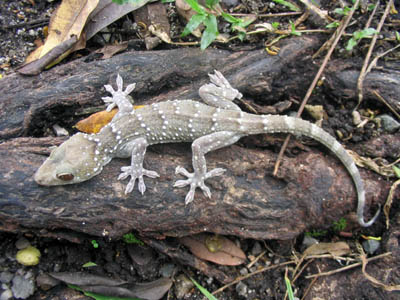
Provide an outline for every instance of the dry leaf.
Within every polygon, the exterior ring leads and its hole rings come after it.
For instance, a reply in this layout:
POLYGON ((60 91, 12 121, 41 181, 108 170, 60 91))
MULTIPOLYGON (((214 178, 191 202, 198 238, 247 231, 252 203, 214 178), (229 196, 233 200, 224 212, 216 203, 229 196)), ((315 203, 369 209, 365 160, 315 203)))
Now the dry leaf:
MULTIPOLYGON (((91 134, 92 133, 98 133, 101 129, 103 127, 109 123, 118 111, 118 109, 116 108, 109 112, 106 111, 106 110, 95 113, 84 119, 78 122, 75 126, 78 130, 82 132, 91 134)), ((134 106, 134 109, 139 109, 143 107, 145 107, 141 105, 137 106, 134 106)))
POLYGON ((120 44, 111 45, 107 45, 102 48, 95 51, 97 53, 101 53, 103 54, 102 59, 106 59, 110 58, 116 54, 128 48, 128 42, 124 42, 120 44))
POLYGON ((384 289, 385 290, 390 292, 395 291, 400 291, 400 285, 387 285, 373 277, 366 272, 366 267, 368 263, 367 259, 365 255, 361 255, 362 265, 362 271, 364 276, 375 285, 384 289))
POLYGON ((199 234, 197 235, 180 238, 180 242, 190 249, 191 252, 196 256, 204 260, 210 261, 222 265, 229 265, 233 266, 242 264, 246 259, 244 252, 231 241, 225 237, 219 236, 216 238, 220 241, 215 240, 215 237, 209 234, 199 234), (213 238, 217 247, 212 246, 215 252, 211 252, 207 246, 207 239, 210 247, 210 236, 212 240, 213 238))
POLYGON ((63 42, 57 46, 52 49, 41 58, 33 61, 24 65, 18 69, 17 68, 18 73, 25 75, 35 75, 39 74, 42 70, 52 62, 64 54, 69 52, 70 49, 76 44, 77 40, 76 36, 74 36, 69 39, 63 42))
POLYGON ((342 255, 350 253, 350 248, 347 243, 343 242, 338 242, 334 243, 322 243, 314 244, 309 247, 305 250, 303 254, 306 255, 319 255, 328 253, 334 256, 342 256, 342 255))
POLYGON ((120 5, 112 2, 112 0, 100 0, 99 4, 90 16, 90 19, 85 27, 84 31, 86 35, 87 39, 89 39, 102 29, 106 27, 110 24, 119 19, 125 15, 137 9, 154 0, 138 0, 124 4, 120 5))
POLYGON ((82 32, 88 17, 98 4, 99 0, 64 0, 57 9, 50 20, 49 30, 49 34, 43 47, 37 48, 34 52, 29 55, 26 62, 31 62, 42 57, 47 53, 60 44, 74 36, 84 44, 87 40, 82 40, 82 32))
POLYGON ((386 218, 386 228, 389 229, 389 220, 390 220, 389 216, 391 207, 393 202, 394 192, 399 184, 400 184, 400 179, 393 183, 390 189, 389 194, 383 208, 384 214, 386 218))
POLYGON ((374 160, 368 157, 364 157, 360 156, 355 152, 350 150, 347 150, 348 153, 353 159, 357 165, 357 166, 369 169, 383 176, 391 177, 395 176, 392 166, 393 165, 388 165, 380 164, 380 165, 374 160))

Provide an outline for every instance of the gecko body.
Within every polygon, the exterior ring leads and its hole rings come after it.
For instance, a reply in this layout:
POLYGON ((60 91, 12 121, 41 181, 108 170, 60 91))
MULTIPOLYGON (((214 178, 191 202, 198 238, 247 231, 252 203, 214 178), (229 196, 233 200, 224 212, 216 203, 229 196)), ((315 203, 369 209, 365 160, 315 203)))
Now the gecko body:
POLYGON ((122 180, 131 177, 124 193, 132 192, 137 179, 139 191, 143 194, 147 190, 142 176, 154 178, 159 176, 157 172, 142 168, 147 145, 176 142, 192 142, 192 162, 194 171, 192 174, 179 165, 176 169, 176 173, 188 177, 184 180, 178 180, 173 186, 182 187, 189 185, 190 189, 185 199, 186 204, 193 201, 196 188, 200 188, 207 197, 211 197, 211 193, 204 181, 212 177, 222 175, 225 170, 218 168, 208 171, 206 166, 205 153, 233 144, 243 136, 266 133, 291 133, 310 137, 320 142, 333 152, 342 162, 350 174, 356 187, 358 197, 357 216, 361 226, 370 226, 378 216, 379 210, 370 221, 365 222, 363 217, 365 201, 365 194, 362 180, 354 161, 337 140, 316 125, 304 120, 287 116, 263 115, 255 115, 244 112, 232 101, 236 98, 240 99, 242 95, 230 85, 220 72, 210 75, 211 83, 204 85, 199 89, 199 93, 205 104, 191 100, 176 100, 156 103, 134 110, 128 96, 136 85, 130 84, 124 91, 122 79, 118 74, 116 91, 109 85, 104 86, 113 96, 103 98, 108 105, 107 111, 118 105, 119 110, 112 120, 96 134, 77 133, 53 151, 35 174, 35 182, 46 186, 78 183, 89 179, 100 173, 105 165, 109 163, 114 157, 131 158, 131 164, 122 168, 118 179, 122 180))

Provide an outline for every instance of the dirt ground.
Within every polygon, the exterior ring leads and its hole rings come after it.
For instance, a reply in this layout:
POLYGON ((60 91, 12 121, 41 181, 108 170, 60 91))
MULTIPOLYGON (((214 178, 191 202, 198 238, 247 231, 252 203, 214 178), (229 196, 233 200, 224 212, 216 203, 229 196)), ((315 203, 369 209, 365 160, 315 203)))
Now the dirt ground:
MULTIPOLYGON (((398 286, 396 291, 387 291, 388 285, 400 285, 400 225, 399 204, 394 202, 390 216, 390 228, 386 229, 383 216, 369 229, 333 227, 325 231, 318 228, 291 241, 267 241, 241 240, 235 237, 228 237, 243 250, 247 257, 246 264, 234 267, 214 266, 235 278, 243 278, 215 295, 219 299, 288 299, 285 278, 285 274, 291 278, 296 299, 399 299, 400 295, 398 286), (299 262, 309 236, 321 242, 346 242, 353 252, 345 258, 335 258, 321 255, 308 259, 295 281, 291 276, 299 262), (370 256, 385 255, 368 264, 366 272, 383 283, 373 283, 361 270, 360 266, 314 280, 306 277, 319 272, 339 269, 354 262, 360 252, 359 243, 369 243, 362 235, 382 238, 377 243, 379 248, 370 256), (270 265, 270 269, 256 273, 270 265), (247 266, 253 259, 255 264, 247 266)), ((25 289, 33 289, 32 293, 27 292, 21 299, 87 299, 80 293, 61 284, 46 290, 46 284, 37 280, 40 275, 50 272, 85 272, 133 282, 147 282, 163 277, 173 277, 174 285, 162 299, 206 299, 187 277, 192 277, 211 293, 225 285, 148 247, 129 244, 122 240, 114 241, 68 232, 68 238, 62 240, 43 237, 27 234, 15 234, 0 232, 0 300, 11 299, 10 289, 15 285, 21 290, 23 285, 16 285, 13 281, 18 276, 34 282, 25 289), (40 264, 30 267, 22 266, 15 259, 20 243, 28 243, 41 251, 40 264), (134 253, 140 250, 151 259, 143 265, 134 253), (81 267, 89 261, 95 264, 90 267, 81 267)), ((0 72, 4 77, 21 65, 29 53, 36 48, 39 39, 44 39, 44 26, 48 24, 51 15, 60 1, 31 0, 17 1, 0 1, 0 72)), ((352 136, 346 142, 352 145, 360 141, 367 140, 377 134, 373 127, 366 126, 363 131, 354 127, 349 116, 356 103, 354 99, 343 104, 339 99, 324 99, 320 101, 325 107, 329 115, 333 116, 330 126, 334 127, 341 122, 347 136, 352 136)), ((223 3, 229 7, 235 7, 242 3, 239 13, 280 13, 288 10, 272 1, 250 0, 230 0, 223 3)), ((265 36, 255 35, 242 42, 236 40, 228 44, 215 44, 211 46, 231 49, 250 48, 263 48, 266 40, 265 36)), ((345 42, 340 43, 334 57, 353 56, 355 60, 367 53, 368 41, 362 41, 354 51, 349 53, 344 50, 345 42)), ((185 25, 175 11, 174 3, 170 3, 167 10, 173 36, 178 36, 185 25)), ((70 56, 65 63, 77 56, 92 55, 93 51, 103 46, 98 38, 88 42, 86 48, 70 56)), ((352 30, 361 29, 369 15, 360 11, 355 14, 352 30)), ((345 1, 319 1, 322 8, 330 12, 342 6, 345 1)), ((312 18, 308 18, 303 25, 307 28, 318 29, 320 25, 312 18)), ((277 17, 268 22, 278 21, 289 26, 289 19, 295 21, 298 16, 281 19, 277 17)), ((136 35, 134 47, 145 51, 143 42, 136 35)), ((366 102, 362 104, 365 110, 377 110, 376 104, 366 102)), ((132 17, 125 17, 110 26, 120 27, 132 17)), ((400 28, 398 22, 397 28, 387 27, 384 34, 389 35, 400 28)), ((157 49, 168 49, 175 46, 160 44, 157 49)), ((385 7, 382 3, 378 10, 378 16, 382 15, 385 7)), ((361 1, 366 9, 373 2, 361 1)), ((384 51, 388 42, 381 42, 380 46, 384 51)), ((375 26, 380 20, 376 17, 371 22, 375 26)), ((393 19, 399 19, 399 13, 391 15, 393 19)), ((396 53, 387 59, 399 59, 396 53)), ((186 41, 194 41, 195 37, 188 37, 186 41)), ((377 107, 387 113, 382 107, 377 107)))

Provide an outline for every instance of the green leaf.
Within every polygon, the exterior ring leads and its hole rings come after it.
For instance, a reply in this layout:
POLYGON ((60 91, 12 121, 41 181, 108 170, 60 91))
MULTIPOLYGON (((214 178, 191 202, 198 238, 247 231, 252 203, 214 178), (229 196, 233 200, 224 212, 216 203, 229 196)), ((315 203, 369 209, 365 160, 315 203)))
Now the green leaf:
POLYGON ((219 0, 206 0, 206 6, 210 8, 211 8, 218 4, 219 2, 219 0))
POLYGON ((327 25, 326 24, 326 28, 337 28, 340 24, 340 23, 336 21, 331 23, 327 25))
POLYGON ((91 242, 93 246, 93 247, 97 249, 99 246, 99 245, 96 240, 92 240, 91 242))
POLYGON ((193 10, 200 14, 204 14, 206 13, 204 9, 201 7, 197 1, 198 0, 185 0, 191 7, 193 10))
POLYGON ((286 282, 286 287, 288 295, 289 300, 293 300, 295 299, 294 296, 290 280, 289 279, 287 276, 284 276, 285 284, 286 282))
POLYGON ((206 28, 203 33, 202 35, 201 44, 201 50, 205 50, 216 38, 219 33, 218 34, 218 29, 216 16, 212 15, 208 15, 204 21, 206 28))
POLYGON ((271 24, 274 29, 278 29, 278 28, 280 24, 279 22, 272 22, 271 24))
POLYGON ((354 47, 355 46, 357 45, 357 41, 353 38, 350 38, 348 42, 346 48, 347 51, 352 51, 354 47))
POLYGON ((342 217, 342 218, 338 219, 340 220, 338 221, 333 222, 333 230, 337 232, 343 231, 347 227, 347 223, 346 219, 342 217))
POLYGON ((244 32, 238 32, 238 37, 240 41, 243 41, 246 36, 246 33, 244 32))
POLYGON ((334 11, 334 13, 338 13, 336 14, 347 16, 351 9, 352 8, 350 8, 346 6, 347 7, 341 8, 336 8, 334 11))
POLYGON ((227 13, 223 12, 221 12, 222 17, 228 22, 231 23, 239 23, 241 20, 240 19, 233 16, 227 13))
POLYGON ((97 264, 93 262, 90 262, 90 261, 86 263, 81 266, 85 268, 88 267, 92 267, 97 266, 97 264))
POLYGON ((194 284, 200 291, 203 295, 207 297, 207 299, 212 300, 218 300, 215 296, 211 294, 208 290, 201 286, 197 281, 190 277, 191 280, 194 284))
POLYGON ((393 165, 392 167, 394 172, 395 172, 396 177, 399 178, 400 178, 400 168, 396 167, 398 166, 393 165))
POLYGON ((84 293, 85 296, 90 297, 97 300, 142 300, 138 298, 124 298, 118 297, 106 296, 90 292, 87 292, 83 290, 78 286, 69 284, 68 287, 79 291, 84 293))
POLYGON ((396 36, 396 40, 399 41, 400 41, 400 34, 397 30, 395 33, 396 36))
POLYGON ((124 235, 123 236, 123 241, 128 244, 135 244, 144 245, 144 243, 142 241, 135 237, 136 236, 132 233, 128 233, 124 235))
POLYGON ((276 3, 280 4, 289 8, 290 10, 295 11, 300 11, 300 9, 298 7, 287 1, 281 0, 272 0, 276 3))
POLYGON ((197 15, 193 15, 189 21, 184 29, 183 33, 182 31, 181 37, 183 37, 191 33, 205 20, 207 16, 204 14, 195 14, 197 15))
POLYGON ((299 36, 303 35, 301 33, 296 31, 295 24, 291 21, 289 21, 291 25, 291 34, 294 35, 299 36))
POLYGON ((362 31, 364 35, 362 36, 365 37, 371 36, 378 33, 378 31, 376 29, 372 28, 368 28, 363 30, 362 31))

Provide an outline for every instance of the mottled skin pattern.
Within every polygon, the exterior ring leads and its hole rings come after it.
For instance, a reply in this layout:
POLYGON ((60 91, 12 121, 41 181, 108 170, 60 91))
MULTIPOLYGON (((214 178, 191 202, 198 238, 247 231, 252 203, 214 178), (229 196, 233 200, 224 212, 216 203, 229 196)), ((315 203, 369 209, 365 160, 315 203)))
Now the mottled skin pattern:
POLYGON ((193 201, 195 190, 198 186, 208 198, 212 196, 210 190, 203 182, 209 178, 222 175, 225 170, 220 168, 207 171, 205 153, 233 144, 244 136, 255 134, 280 132, 305 135, 319 141, 333 152, 342 162, 352 177, 356 187, 358 196, 357 216, 361 226, 370 226, 378 216, 379 210, 368 223, 363 218, 365 195, 362 180, 353 160, 335 139, 316 125, 300 119, 286 116, 256 115, 245 113, 232 101, 236 98, 240 99, 242 95, 230 85, 219 71, 210 76, 211 83, 202 86, 199 90, 200 97, 206 104, 191 100, 176 100, 157 103, 134 110, 128 95, 135 89, 135 84, 128 85, 124 92, 122 78, 118 75, 116 92, 109 84, 104 87, 113 95, 102 99, 109 104, 106 110, 110 110, 117 105, 119 110, 110 123, 97 134, 90 135, 81 133, 75 135, 55 149, 35 174, 35 181, 43 186, 71 184, 85 181, 100 173, 105 165, 115 157, 131 157, 131 164, 121 168, 120 180, 131 177, 124 193, 129 193, 133 190, 136 180, 138 180, 138 189, 142 194, 147 190, 142 176, 154 178, 159 177, 157 172, 143 169, 143 161, 147 146, 154 144, 176 142, 192 142, 192 159, 194 172, 190 173, 185 168, 178 166, 175 173, 185 176, 187 180, 178 180, 173 186, 178 187, 191 186, 184 203, 188 204, 193 201))

